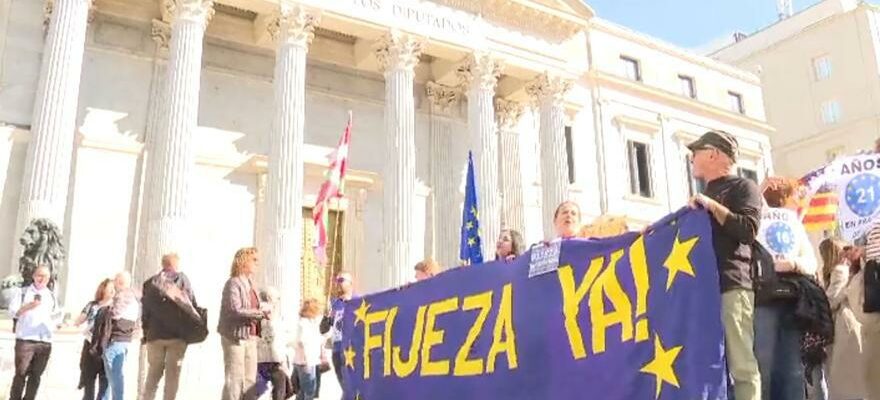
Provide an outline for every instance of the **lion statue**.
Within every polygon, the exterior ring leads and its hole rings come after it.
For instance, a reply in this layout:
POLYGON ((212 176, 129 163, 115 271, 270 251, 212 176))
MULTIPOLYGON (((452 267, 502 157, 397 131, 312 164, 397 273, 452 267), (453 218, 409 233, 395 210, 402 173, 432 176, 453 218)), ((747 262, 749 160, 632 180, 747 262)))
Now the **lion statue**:
POLYGON ((64 248, 62 242, 62 236, 57 226, 49 219, 42 218, 33 220, 25 230, 23 235, 19 241, 24 248, 22 255, 19 260, 19 271, 22 277, 22 288, 32 284, 34 271, 38 265, 46 265, 50 270, 51 276, 48 286, 52 290, 57 281, 59 272, 63 265, 64 259, 64 248))

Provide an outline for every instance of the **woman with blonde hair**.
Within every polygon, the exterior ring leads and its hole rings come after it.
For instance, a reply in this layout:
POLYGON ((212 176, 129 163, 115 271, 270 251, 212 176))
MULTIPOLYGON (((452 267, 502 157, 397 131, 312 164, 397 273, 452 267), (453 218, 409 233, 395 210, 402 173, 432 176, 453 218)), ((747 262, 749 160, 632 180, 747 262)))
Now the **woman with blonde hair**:
POLYGON ((838 240, 829 238, 822 241, 818 247, 823 262, 822 271, 823 282, 827 284, 826 291, 834 318, 835 340, 832 346, 829 368, 829 381, 830 399, 860 399, 867 398, 865 382, 865 364, 862 343, 861 326, 864 315, 862 311, 863 291, 862 271, 858 263, 851 262, 851 257, 854 253, 853 248, 838 240))
POLYGON ((232 263, 230 277, 224 286, 222 295, 218 326, 224 358, 225 378, 222 396, 222 400, 238 400, 254 397, 257 373, 258 352, 257 342, 260 336, 261 319, 270 317, 269 309, 263 311, 252 279, 258 265, 257 249, 252 246, 237 250, 232 263))
POLYGON ((522 254, 525 250, 525 245, 522 235, 517 231, 513 229, 503 229, 499 235, 499 237, 496 243, 496 248, 495 261, 510 261, 522 254))
POLYGON ((417 263, 414 268, 416 281, 422 281, 433 277, 440 273, 440 265, 434 260, 429 258, 424 260, 417 263))
POLYGON ((322 361, 322 346, 325 340, 320 331, 320 326, 322 311, 319 301, 313 297, 304 301, 299 314, 300 318, 296 330, 296 337, 294 341, 294 374, 299 383, 299 390, 296 397, 297 400, 314 400, 318 395, 317 390, 318 368, 322 361))

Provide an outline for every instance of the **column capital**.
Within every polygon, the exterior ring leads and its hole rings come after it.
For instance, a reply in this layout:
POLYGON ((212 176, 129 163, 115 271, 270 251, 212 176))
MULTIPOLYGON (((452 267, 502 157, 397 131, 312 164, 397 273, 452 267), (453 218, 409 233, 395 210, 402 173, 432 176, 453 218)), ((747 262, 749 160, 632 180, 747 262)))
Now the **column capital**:
MULTIPOLYGON (((51 19, 51 16, 54 10, 54 6, 55 0, 46 0, 44 6, 43 23, 44 33, 48 31, 49 24, 51 19)), ((90 23, 94 21, 95 7, 95 0, 77 0, 85 2, 89 4, 89 11, 87 21, 90 23)))
POLYGON ((171 28, 169 24, 161 20, 157 19, 153 19, 151 27, 151 37, 156 43, 157 48, 163 51, 167 51, 169 48, 171 33, 171 28))
POLYGON ((171 24, 178 20, 190 21, 201 24, 205 29, 214 15, 214 0, 162 0, 162 11, 163 19, 171 24))
POLYGON ((540 101, 546 100, 561 101, 565 95, 571 88, 573 84, 571 80, 551 75, 546 72, 541 74, 534 80, 527 85, 526 90, 529 95, 540 101))
POLYGON ((394 30, 382 36, 377 42, 375 46, 375 54, 379 63, 380 68, 383 72, 395 69, 413 70, 418 63, 419 59, 424 47, 423 39, 394 30))
POLYGON ((507 130, 512 130, 519 121, 524 112, 525 107, 523 103, 505 99, 503 98, 495 98, 495 112, 499 127, 502 131, 507 130))
POLYGON ((426 85, 426 94, 430 101, 432 109, 445 113, 449 113, 459 104, 462 94, 461 90, 459 88, 447 86, 433 82, 428 82, 426 85))
POLYGON ((320 14, 315 11, 299 5, 293 5, 286 3, 281 3, 279 10, 272 18, 266 28, 273 41, 278 41, 279 45, 287 44, 307 48, 314 37, 314 31, 320 20, 320 14))
POLYGON ((503 68, 500 61, 486 53, 477 52, 468 56, 462 65, 457 70, 457 74, 462 86, 473 85, 481 90, 494 91, 503 68))

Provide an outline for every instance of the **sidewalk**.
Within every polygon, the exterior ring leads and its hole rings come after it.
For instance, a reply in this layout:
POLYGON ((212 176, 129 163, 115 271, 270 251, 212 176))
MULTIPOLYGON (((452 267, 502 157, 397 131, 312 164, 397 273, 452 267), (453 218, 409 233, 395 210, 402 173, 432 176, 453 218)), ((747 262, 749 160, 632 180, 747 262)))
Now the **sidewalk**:
MULTIPOLYGON (((79 376, 79 358, 82 347, 82 337, 77 329, 65 329, 55 334, 51 356, 47 370, 43 376, 37 400, 72 400, 81 398, 82 392, 77 387, 79 376)), ((212 400, 220 398, 223 384, 223 364, 221 347, 216 333, 212 333, 205 342, 189 346, 182 371, 178 399, 203 399, 212 400)), ((11 331, 11 319, 0 319, 0 400, 8 400, 9 390, 14 372, 14 337, 11 331)), ((136 400, 139 346, 132 345, 126 364, 126 400, 136 400)), ((335 379, 334 371, 329 371, 323 376, 321 399, 328 400, 337 400, 341 398, 341 390, 335 379)))

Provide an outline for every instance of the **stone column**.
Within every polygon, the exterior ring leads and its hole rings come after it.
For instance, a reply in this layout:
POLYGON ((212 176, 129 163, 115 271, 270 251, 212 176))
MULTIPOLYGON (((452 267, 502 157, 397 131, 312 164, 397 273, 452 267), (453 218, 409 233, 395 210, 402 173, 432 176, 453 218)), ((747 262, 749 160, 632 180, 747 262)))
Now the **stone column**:
POLYGON ((156 202, 152 200, 156 191, 155 187, 161 166, 155 161, 156 157, 157 143, 156 138, 160 130, 160 124, 163 120, 163 111, 166 104, 165 86, 165 78, 171 29, 170 25, 163 21, 154 18, 152 22, 151 35, 155 43, 155 47, 146 125, 144 135, 144 148, 142 156, 143 189, 141 196, 140 225, 138 229, 137 244, 137 257, 134 274, 134 283, 141 283, 155 273, 158 265, 158 260, 148 260, 148 240, 151 236, 149 229, 149 219, 156 202))
POLYGON ((458 71, 463 86, 467 86, 468 108, 468 125, 475 161, 475 173, 478 203, 478 213, 484 260, 493 260, 495 243, 500 231, 501 209, 498 180, 498 142, 493 100, 496 86, 501 70, 500 62, 485 54, 477 53, 471 55, 465 63, 458 71))
POLYGON ((426 93, 431 105, 431 170, 432 204, 435 258, 444 268, 458 265, 458 257, 461 216, 459 197, 463 169, 466 163, 466 154, 455 154, 453 147, 455 133, 451 117, 457 114, 462 93, 459 89, 442 85, 429 81, 426 86, 426 93))
POLYGON ((416 261, 410 249, 410 242, 413 236, 413 217, 415 197, 415 106, 413 85, 414 77, 414 69, 418 62, 424 44, 419 39, 392 30, 378 41, 375 53, 385 78, 385 115, 386 159, 383 184, 383 249, 385 274, 383 282, 387 287, 400 285, 409 281, 413 275, 412 268, 416 261))
POLYGON ((500 145, 499 168, 501 173, 499 178, 502 196, 502 213, 501 218, 502 228, 513 229, 522 233, 525 227, 524 206, 524 191, 522 181, 522 172, 518 125, 524 110, 524 104, 499 98, 495 102, 496 120, 498 120, 500 145))
POLYGON ((168 252, 178 252, 185 261, 190 247, 189 207, 191 182, 195 166, 195 152, 193 140, 198 124, 199 98, 204 32, 213 14, 213 0, 165 0, 165 13, 171 21, 171 38, 165 86, 165 105, 161 107, 161 117, 155 137, 155 153, 153 158, 158 169, 150 201, 156 202, 149 206, 147 246, 148 250, 144 269, 158 271, 161 256, 168 252))
POLYGON ((306 58, 309 44, 313 38, 317 19, 314 13, 298 5, 291 6, 282 2, 277 25, 270 24, 270 33, 277 44, 274 78, 275 112, 273 131, 269 139, 268 173, 267 180, 267 201, 264 238, 267 247, 263 253, 266 284, 276 287, 282 294, 282 312, 286 315, 295 315, 301 302, 300 283, 303 220, 302 215, 304 159, 304 127, 305 115, 306 58))
MULTIPOLYGON (((0 121, 0 199, 4 198, 4 191, 9 180, 8 169, 11 154, 14 144, 14 135, 16 130, 15 126, 5 124, 0 121)), ((5 269, 0 269, 0 273, 8 274, 5 269)), ((13 266, 18 264, 9 264, 13 266)))
POLYGON ((568 182, 566 150, 564 132, 564 109, 563 100, 566 93, 571 87, 571 81, 543 73, 527 86, 528 93, 535 98, 540 110, 540 121, 539 136, 541 163, 541 178, 544 238, 554 238, 553 211, 557 205, 568 199, 568 182))
POLYGON ((89 10, 92 0, 61 0, 54 5, 49 22, 47 36, 44 46, 39 83, 37 88, 33 112, 31 134, 22 182, 16 229, 14 236, 16 242, 26 226, 35 218, 49 218, 64 232, 64 226, 76 126, 77 108, 89 10))

